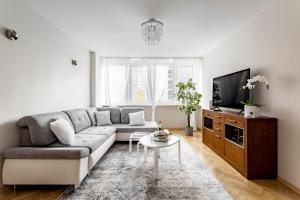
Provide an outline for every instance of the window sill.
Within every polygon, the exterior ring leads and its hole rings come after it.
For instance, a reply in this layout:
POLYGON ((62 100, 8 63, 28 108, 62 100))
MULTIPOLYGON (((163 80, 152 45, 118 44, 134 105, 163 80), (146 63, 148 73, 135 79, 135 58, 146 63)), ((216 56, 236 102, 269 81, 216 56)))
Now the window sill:
MULTIPOLYGON (((139 107, 137 106, 146 107, 152 107, 152 105, 150 104, 125 104, 127 105, 123 104, 125 105, 118 105, 118 107, 139 107)), ((176 103, 159 103, 161 104, 156 104, 155 107, 172 106, 170 107, 176 106, 177 108, 178 104, 176 103)))

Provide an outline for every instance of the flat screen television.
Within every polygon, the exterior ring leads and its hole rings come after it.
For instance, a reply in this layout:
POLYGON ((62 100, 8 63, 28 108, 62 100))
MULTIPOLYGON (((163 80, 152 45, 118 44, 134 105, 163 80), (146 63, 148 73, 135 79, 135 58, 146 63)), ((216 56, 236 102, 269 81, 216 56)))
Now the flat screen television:
POLYGON ((246 84, 248 79, 250 78, 250 69, 247 69, 215 78, 213 78, 213 89, 212 106, 216 108, 223 107, 239 109, 243 109, 243 105, 240 101, 245 101, 249 99, 249 92, 248 90, 244 90, 243 91, 242 86, 246 84))

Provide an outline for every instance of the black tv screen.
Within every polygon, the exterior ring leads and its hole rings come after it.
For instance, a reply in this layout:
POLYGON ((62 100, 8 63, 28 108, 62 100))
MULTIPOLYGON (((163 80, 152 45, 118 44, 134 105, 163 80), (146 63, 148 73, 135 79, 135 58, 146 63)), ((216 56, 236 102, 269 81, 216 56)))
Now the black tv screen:
POLYGON ((242 109, 243 105, 240 101, 245 101, 249 99, 249 92, 248 90, 244 90, 243 91, 242 86, 246 84, 248 79, 250 78, 250 69, 246 69, 246 70, 239 71, 237 72, 222 76, 214 78, 213 79, 213 92, 212 105, 215 107, 224 107, 242 109))

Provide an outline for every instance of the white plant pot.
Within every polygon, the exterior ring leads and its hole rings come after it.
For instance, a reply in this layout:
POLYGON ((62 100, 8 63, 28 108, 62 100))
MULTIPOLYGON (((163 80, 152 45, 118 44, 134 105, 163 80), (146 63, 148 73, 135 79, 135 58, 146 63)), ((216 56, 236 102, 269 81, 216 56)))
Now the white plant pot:
POLYGON ((261 116, 260 115, 260 107, 255 106, 251 106, 245 105, 244 108, 244 117, 250 118, 249 117, 253 118, 261 116))

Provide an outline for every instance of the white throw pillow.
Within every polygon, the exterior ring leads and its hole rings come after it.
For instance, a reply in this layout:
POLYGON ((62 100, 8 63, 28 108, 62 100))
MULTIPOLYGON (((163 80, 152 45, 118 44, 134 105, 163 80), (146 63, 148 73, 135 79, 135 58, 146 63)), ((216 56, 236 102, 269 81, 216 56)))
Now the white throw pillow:
POLYGON ((141 111, 132 113, 127 114, 129 115, 129 125, 132 126, 138 126, 136 125, 140 126, 145 125, 145 122, 144 111, 141 111))
POLYGON ((97 127, 98 126, 111 125, 112 123, 110 119, 110 111, 99 111, 101 112, 96 112, 97 127))
POLYGON ((67 145, 71 145, 74 141, 75 137, 75 132, 74 130, 68 122, 64 119, 60 117, 56 120, 52 122, 50 122, 50 128, 52 132, 53 132, 60 142, 67 145))

